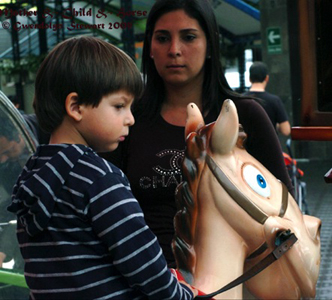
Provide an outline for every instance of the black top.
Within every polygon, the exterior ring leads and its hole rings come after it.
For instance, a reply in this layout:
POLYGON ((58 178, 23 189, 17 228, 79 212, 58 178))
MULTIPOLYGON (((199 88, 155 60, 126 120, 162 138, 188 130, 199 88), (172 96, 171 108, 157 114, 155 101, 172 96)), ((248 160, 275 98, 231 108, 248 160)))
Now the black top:
MULTIPOLYGON (((121 166, 128 177, 134 194, 140 204, 145 215, 146 222, 157 236, 166 258, 170 266, 174 266, 174 260, 171 248, 171 243, 174 233, 173 221, 176 211, 174 192, 176 187, 182 180, 181 171, 181 164, 184 153, 185 146, 184 127, 175 126, 167 123, 160 115, 156 122, 151 124, 150 120, 137 120, 130 132, 126 145, 122 145, 123 159, 121 166)), ((262 107, 255 100, 249 99, 235 100, 240 122, 248 135, 246 146, 247 151, 264 165, 277 178, 286 184, 289 190, 292 190, 292 185, 283 160, 282 151, 277 135, 262 107)), ((216 120, 220 112, 214 111, 209 114, 205 120, 207 124, 216 120)))

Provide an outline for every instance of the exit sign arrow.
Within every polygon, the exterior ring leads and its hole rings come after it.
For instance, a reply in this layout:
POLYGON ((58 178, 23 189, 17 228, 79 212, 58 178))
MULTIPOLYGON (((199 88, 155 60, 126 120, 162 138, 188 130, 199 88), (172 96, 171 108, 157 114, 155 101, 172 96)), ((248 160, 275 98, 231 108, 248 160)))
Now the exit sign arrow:
POLYGON ((267 27, 267 32, 266 36, 267 42, 267 49, 269 54, 278 54, 282 53, 282 47, 281 43, 282 39, 281 32, 281 28, 279 27, 269 27, 268 29, 267 27))
POLYGON ((280 34, 274 33, 276 32, 271 30, 269 33, 268 37, 269 41, 271 44, 275 44, 276 42, 276 40, 280 40, 281 37, 280 34))

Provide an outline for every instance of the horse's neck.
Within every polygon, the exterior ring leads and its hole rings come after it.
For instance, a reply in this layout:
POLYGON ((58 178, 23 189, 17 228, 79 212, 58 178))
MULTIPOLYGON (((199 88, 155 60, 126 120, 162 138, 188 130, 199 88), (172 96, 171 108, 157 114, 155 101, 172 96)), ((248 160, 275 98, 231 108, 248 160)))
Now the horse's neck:
MULTIPOLYGON (((213 231, 207 227, 207 232, 202 232, 197 239, 197 243, 195 247, 196 251, 196 264, 193 285, 204 292, 207 293, 215 292, 238 277, 243 274, 243 267, 246 254, 246 247, 243 242, 243 241, 232 229, 226 230, 227 224, 223 224, 223 220, 217 220, 214 218, 213 222, 215 227, 213 231)), ((240 285, 215 297, 215 299, 242 299, 242 285, 240 285)))
MULTIPOLYGON (((206 176, 202 176, 200 185, 205 187, 198 196, 201 201, 198 201, 199 205, 196 227, 195 243, 196 262, 195 264, 193 285, 205 293, 215 292, 243 274, 244 262, 248 254, 247 246, 242 238, 225 218, 222 213, 227 208, 223 205, 229 197, 227 193, 222 190, 212 174, 209 171, 206 176)), ((217 299, 242 299, 242 284, 215 297, 217 299)), ((229 199, 229 203, 233 203, 233 199, 229 199)), ((237 214, 232 217, 236 218, 237 214)))

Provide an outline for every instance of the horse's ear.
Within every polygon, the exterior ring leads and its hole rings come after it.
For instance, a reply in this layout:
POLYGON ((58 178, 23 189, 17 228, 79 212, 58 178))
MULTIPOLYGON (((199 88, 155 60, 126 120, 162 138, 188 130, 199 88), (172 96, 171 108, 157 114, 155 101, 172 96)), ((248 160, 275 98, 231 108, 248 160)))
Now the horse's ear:
POLYGON ((185 138, 187 138, 187 137, 190 133, 195 132, 200 128, 205 125, 204 120, 200 111, 196 104, 192 103, 189 103, 187 107, 187 117, 185 129, 185 138))
POLYGON ((226 99, 223 104, 222 109, 216 122, 212 132, 210 141, 211 149, 213 153, 226 154, 230 152, 234 147, 237 141, 238 137, 239 125, 239 121, 236 106, 232 100, 226 99))

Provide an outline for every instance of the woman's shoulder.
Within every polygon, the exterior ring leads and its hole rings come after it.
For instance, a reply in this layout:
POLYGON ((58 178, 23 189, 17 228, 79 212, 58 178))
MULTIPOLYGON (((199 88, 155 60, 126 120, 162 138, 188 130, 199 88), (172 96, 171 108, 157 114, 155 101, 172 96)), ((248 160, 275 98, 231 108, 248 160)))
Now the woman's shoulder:
POLYGON ((267 114, 261 104, 259 104, 255 99, 245 98, 244 99, 240 99, 234 102, 237 108, 238 115, 239 121, 243 126, 246 132, 255 135, 262 131, 270 133, 274 131, 272 124, 267 114))
POLYGON ((264 109, 260 103, 254 99, 250 98, 241 98, 243 99, 238 99, 234 102, 238 111, 239 116, 244 116, 252 118, 254 116, 260 116, 264 118, 265 119, 266 114, 264 109))
POLYGON ((249 98, 245 97, 244 98, 240 98, 235 100, 234 102, 238 110, 239 109, 246 109, 250 108, 253 109, 259 109, 260 111, 259 107, 261 107, 261 106, 258 101, 253 98, 247 97, 249 98))

